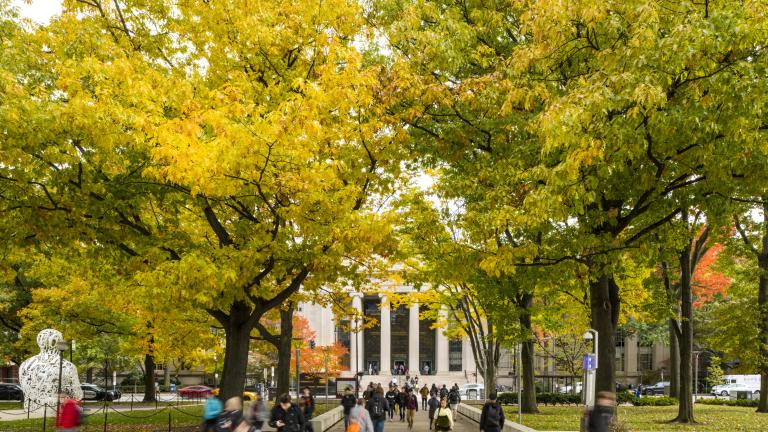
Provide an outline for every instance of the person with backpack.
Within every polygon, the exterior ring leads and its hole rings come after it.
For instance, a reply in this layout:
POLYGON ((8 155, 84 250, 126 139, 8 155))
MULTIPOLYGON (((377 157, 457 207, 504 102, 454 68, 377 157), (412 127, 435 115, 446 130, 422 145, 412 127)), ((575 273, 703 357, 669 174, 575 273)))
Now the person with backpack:
POLYGON ((216 432, 216 420, 223 410, 223 405, 220 399, 213 395, 209 395, 204 405, 203 418, 203 423, 202 428, 203 432, 216 432))
POLYGON ((493 392, 489 395, 489 400, 483 407, 479 423, 480 432, 499 432, 503 430, 505 419, 502 407, 497 403, 497 394, 493 392))
POLYGON ((434 418, 435 411, 440 407, 440 402, 437 396, 436 392, 431 395, 428 404, 428 410, 429 408, 428 414, 430 421, 429 429, 432 430, 434 418))
POLYGON ((340 402, 343 408, 344 416, 344 425, 345 431, 348 427, 349 423, 349 418, 351 410, 355 407, 356 403, 356 399, 352 393, 351 387, 346 387, 344 394, 340 402))
POLYGON ((370 414, 369 413, 364 406, 366 404, 364 397, 357 400, 357 405, 351 410, 350 415, 349 424, 345 430, 345 432, 374 432, 373 425, 370 414))
POLYGON ((59 406, 56 418, 56 427, 59 432, 78 432, 82 423, 82 413, 80 408, 76 401, 64 394, 61 394, 59 406))
POLYGON ((411 390, 407 390, 406 404, 407 414, 406 414, 408 426, 408 430, 411 431, 413 427, 415 414, 419 410, 419 405, 418 400, 416 396, 411 390))
POLYGON ((386 392, 385 397, 387 403, 387 407, 388 417, 391 422, 394 417, 395 407, 396 401, 398 397, 397 388, 390 386, 390 389, 386 392))
POLYGON ((448 389, 447 389, 445 384, 443 384, 439 391, 439 398, 442 399, 446 398, 448 394, 448 389))
POLYGON ((387 408, 388 404, 383 394, 383 389, 379 386, 374 393, 370 400, 367 402, 366 407, 370 415, 373 425, 374 432, 383 432, 388 410, 387 408))
POLYGON ((456 414, 458 406, 461 400, 459 392, 456 388, 452 388, 448 394, 448 395, 447 399, 450 406, 451 411, 453 411, 454 415, 456 414))
POLYGON ((305 429, 305 421, 302 413, 298 406, 292 403, 290 394, 283 394, 279 399, 277 404, 274 405, 271 411, 269 425, 274 428, 279 432, 303 432, 305 429))
POLYGON ((242 411, 242 403, 240 397, 232 397, 225 402, 223 410, 216 419, 216 426, 214 430, 217 432, 228 432, 238 430, 246 430, 250 429, 244 419, 242 411), (242 429, 238 429, 242 424, 244 424, 242 429))
POLYGON ((427 403, 429 394, 429 390, 426 384, 424 384, 420 391, 421 398, 422 402, 422 410, 426 410, 428 405, 427 403))
POLYGON ((259 393, 253 402, 251 406, 251 423, 253 426, 255 432, 261 432, 265 423, 267 408, 263 398, 259 393))
POLYGON ((445 398, 440 401, 440 405, 435 412, 433 417, 435 430, 439 432, 450 431, 454 427, 453 413, 447 406, 447 402, 445 398))
POLYGON ((401 423, 405 421, 406 405, 408 394, 406 390, 400 390, 398 394, 398 409, 401 423))

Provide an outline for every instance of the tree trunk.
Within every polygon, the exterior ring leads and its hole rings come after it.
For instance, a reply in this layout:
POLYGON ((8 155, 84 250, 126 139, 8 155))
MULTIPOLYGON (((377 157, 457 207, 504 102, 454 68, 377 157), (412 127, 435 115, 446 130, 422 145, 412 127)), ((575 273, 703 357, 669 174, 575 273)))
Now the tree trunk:
POLYGON ((167 390, 170 386, 170 371, 171 361, 169 361, 165 364, 164 373, 164 386, 167 392, 167 390))
POLYGON ((88 383, 92 383, 93 381, 93 369, 94 368, 90 367, 86 369, 86 382, 88 383))
POLYGON ((291 360, 292 350, 293 324, 292 322, 294 309, 294 305, 290 304, 287 309, 281 309, 280 314, 280 329, 277 364, 277 374, 276 393, 278 397, 283 394, 289 393, 290 389, 291 360))
POLYGON ((146 354, 144 360, 144 395, 143 402, 155 402, 156 400, 154 379, 155 363, 154 358, 151 354, 146 354))
POLYGON ((251 309, 244 301, 236 301, 231 305, 228 317, 224 322, 226 337, 225 352, 219 399, 226 400, 233 397, 241 397, 244 388, 246 371, 249 353, 250 333, 254 323, 251 317, 251 309))
POLYGON ((758 304, 760 316, 758 326, 759 330, 760 352, 762 360, 761 375, 761 389, 757 412, 764 413, 768 413, 768 233, 765 233, 763 239, 763 250, 760 256, 759 263, 760 271, 759 283, 758 304))
POLYGON ((523 386, 521 406, 522 412, 527 413, 538 413, 536 399, 536 395, 534 363, 534 346, 530 310, 533 299, 533 294, 527 293, 522 296, 519 320, 522 332, 526 338, 521 344, 522 387, 523 386))
POLYGON ((679 341, 680 363, 679 401, 677 418, 673 422, 686 423, 694 423, 692 396, 692 370, 693 330, 692 293, 691 281, 692 271, 692 249, 690 241, 680 255, 680 278, 681 318, 680 322, 681 330, 681 337, 679 341))
POLYGON ((496 387, 497 383, 497 368, 493 361, 494 355, 488 355, 488 360, 485 364, 483 377, 485 390, 485 397, 487 398, 491 392, 495 392, 496 387))
POLYGON ((668 322, 669 342, 670 352, 670 397, 679 398, 680 368, 680 358, 679 343, 676 328, 676 320, 670 319, 668 322))
POLYGON ((615 337, 620 305, 617 285, 611 275, 601 275, 598 279, 590 282, 590 294, 591 320, 593 329, 597 331, 599 340, 597 349, 598 357, 595 391, 595 397, 599 391, 615 391, 615 337))

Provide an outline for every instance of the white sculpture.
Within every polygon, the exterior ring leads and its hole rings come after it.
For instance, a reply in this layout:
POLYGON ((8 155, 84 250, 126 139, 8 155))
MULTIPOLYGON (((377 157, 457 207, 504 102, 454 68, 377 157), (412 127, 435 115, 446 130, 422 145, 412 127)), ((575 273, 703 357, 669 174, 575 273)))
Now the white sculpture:
MULTIPOLYGON (((58 401, 60 354, 58 344, 64 340, 62 335, 59 331, 52 329, 44 329, 37 335, 37 343, 40 348, 40 353, 28 359, 21 364, 19 371, 19 379, 24 395, 24 406, 34 410, 46 404, 50 407, 55 407, 58 401)), ((81 400, 83 395, 76 368, 71 362, 64 360, 61 364, 61 391, 76 400, 81 400)))

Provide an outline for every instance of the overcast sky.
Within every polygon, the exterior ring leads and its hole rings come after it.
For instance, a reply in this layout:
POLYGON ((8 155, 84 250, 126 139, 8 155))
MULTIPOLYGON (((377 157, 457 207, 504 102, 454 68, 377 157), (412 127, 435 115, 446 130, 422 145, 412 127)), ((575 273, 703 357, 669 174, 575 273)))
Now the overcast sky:
POLYGON ((33 0, 29 1, 25 0, 12 0, 12 5, 19 7, 22 15, 26 17, 30 18, 39 23, 44 24, 48 22, 52 16, 60 13, 62 0, 33 0))

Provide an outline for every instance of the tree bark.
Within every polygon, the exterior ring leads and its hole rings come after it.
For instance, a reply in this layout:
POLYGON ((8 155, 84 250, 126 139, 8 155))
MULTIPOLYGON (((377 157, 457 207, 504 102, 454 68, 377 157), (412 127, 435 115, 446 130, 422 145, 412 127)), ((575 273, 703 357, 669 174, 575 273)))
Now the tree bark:
POLYGON ((672 421, 682 423, 694 423, 692 396, 692 370, 693 330, 692 293, 691 280, 693 268, 692 261, 692 249, 690 241, 680 254, 680 278, 681 318, 680 322, 681 332, 681 337, 679 341, 680 359, 680 374, 678 416, 672 421))
POLYGON ((292 320, 294 311, 294 305, 290 303, 289 307, 280 311, 280 330, 278 350, 277 369, 277 374, 276 393, 278 397, 283 394, 289 393, 290 389, 291 360, 292 350, 293 324, 292 320))
POLYGON ((675 327, 677 327, 676 320, 670 319, 668 322, 669 342, 670 352, 670 397, 679 398, 680 372, 680 358, 679 343, 675 327))
POLYGON ((590 296, 591 318, 593 329, 597 331, 599 339, 597 350, 598 354, 598 365, 596 377, 595 397, 599 391, 615 391, 615 337, 618 320, 620 304, 617 285, 611 275, 602 274, 590 283, 590 296))
POLYGON ((154 380, 155 362, 153 356, 149 354, 146 354, 144 360, 144 395, 143 402, 155 402, 156 398, 154 380))
POLYGON ((88 383, 92 383, 93 381, 93 369, 94 368, 90 367, 86 369, 86 382, 88 383))
MULTIPOLYGON (((496 366, 493 361, 487 361, 483 376, 484 383, 486 395, 484 396, 489 397, 490 393, 495 391, 497 382, 497 370, 496 366)), ((488 358, 493 358, 492 354, 490 357, 488 358)))
POLYGON ((228 317, 222 323, 225 327, 226 340, 223 370, 220 388, 219 399, 226 400, 233 397, 241 397, 244 387, 249 352, 250 334, 253 324, 250 307, 243 301, 236 301, 231 305, 228 317))
MULTIPOLYGON (((759 283, 758 304, 760 316, 758 324, 759 331, 760 351, 762 363, 761 366, 761 389, 757 412, 762 413, 768 413, 768 231, 763 236, 763 249, 759 261, 760 274, 759 283)), ((768 222, 764 223, 768 226, 768 222)))
POLYGON ((170 386, 170 371, 171 361, 169 361, 165 364, 164 371, 164 386, 167 390, 170 386))
POLYGON ((525 413, 538 413, 536 399, 536 395, 534 363, 534 345, 530 311, 533 299, 533 294, 527 293, 522 295, 520 307, 520 315, 519 320, 522 332, 527 338, 521 343, 522 381, 523 390, 522 393, 521 410, 525 413))

